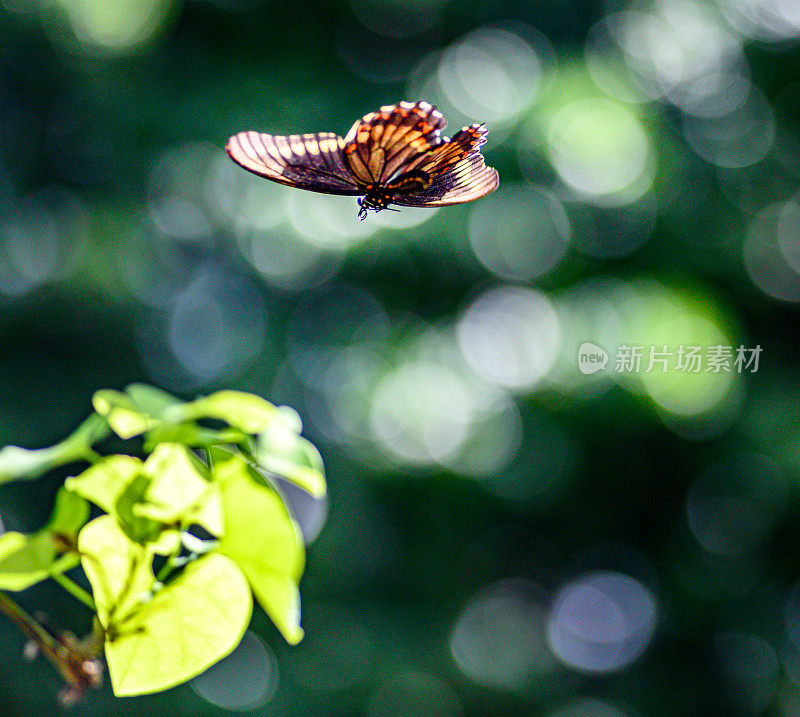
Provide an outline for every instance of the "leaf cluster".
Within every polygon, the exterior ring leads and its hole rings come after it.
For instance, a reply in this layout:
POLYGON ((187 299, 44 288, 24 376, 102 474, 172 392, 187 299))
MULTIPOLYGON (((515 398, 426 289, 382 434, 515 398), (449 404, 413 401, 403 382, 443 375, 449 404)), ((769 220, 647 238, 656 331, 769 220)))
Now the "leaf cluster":
POLYGON ((85 460, 91 465, 67 480, 58 492, 52 516, 45 527, 30 535, 9 531, 0 538, 0 589, 16 592, 51 577, 94 609, 115 695, 133 695, 164 690, 192 678, 234 650, 248 626, 254 597, 290 644, 301 641, 299 580, 306 560, 301 532, 273 479, 276 474, 318 497, 326 491, 322 460, 313 445, 301 437, 301 420, 291 408, 275 406, 256 395, 234 391, 222 391, 187 402, 152 387, 134 383, 123 392, 102 389, 93 396, 94 413, 67 439, 49 448, 30 450, 10 445, 0 451, 0 482, 35 478, 56 467, 85 460), (112 434, 139 443, 141 457, 124 454, 100 455, 94 447, 112 434), (63 573, 80 565, 92 589, 91 597, 63 573))

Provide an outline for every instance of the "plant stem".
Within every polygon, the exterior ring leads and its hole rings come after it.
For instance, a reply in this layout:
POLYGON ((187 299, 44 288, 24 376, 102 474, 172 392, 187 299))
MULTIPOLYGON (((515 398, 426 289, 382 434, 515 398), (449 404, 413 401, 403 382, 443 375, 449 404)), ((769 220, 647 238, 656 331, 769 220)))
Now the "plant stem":
POLYGON ((156 581, 163 583, 176 568, 174 561, 179 555, 181 550, 181 544, 179 541, 177 546, 169 556, 164 564, 161 568, 156 576, 156 581))
POLYGON ((44 629, 40 623, 31 616, 5 593, 0 590, 0 609, 26 636, 40 645, 54 642, 53 637, 44 629))
POLYGON ((89 687, 99 687, 102 681, 102 666, 98 656, 101 645, 95 633, 86 641, 78 641, 69 633, 52 632, 31 616, 5 593, 0 590, 0 609, 36 646, 67 683, 60 695, 61 702, 65 705, 72 704, 83 696, 89 687))
POLYGON ((95 464, 104 458, 103 456, 92 449, 87 447, 83 453, 82 452, 82 457, 90 463, 95 464))
POLYGON ((96 613, 96 606, 91 595, 69 578, 61 573, 52 572, 49 576, 74 597, 84 604, 94 613, 96 613))

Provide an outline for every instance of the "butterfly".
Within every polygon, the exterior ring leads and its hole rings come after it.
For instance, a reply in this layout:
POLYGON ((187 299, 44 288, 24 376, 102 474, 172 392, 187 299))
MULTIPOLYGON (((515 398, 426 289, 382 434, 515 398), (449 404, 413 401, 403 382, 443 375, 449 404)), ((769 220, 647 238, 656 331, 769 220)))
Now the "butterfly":
POLYGON ((365 219, 368 210, 381 211, 393 204, 412 207, 437 207, 468 202, 484 196, 498 187, 498 171, 485 165, 480 149, 486 141, 487 128, 482 124, 474 124, 459 131, 451 139, 441 135, 447 121, 434 106, 424 101, 404 102, 382 107, 356 121, 344 138, 330 132, 284 136, 248 131, 231 136, 225 149, 233 160, 248 171, 282 184, 321 193, 359 196, 359 219, 365 219))

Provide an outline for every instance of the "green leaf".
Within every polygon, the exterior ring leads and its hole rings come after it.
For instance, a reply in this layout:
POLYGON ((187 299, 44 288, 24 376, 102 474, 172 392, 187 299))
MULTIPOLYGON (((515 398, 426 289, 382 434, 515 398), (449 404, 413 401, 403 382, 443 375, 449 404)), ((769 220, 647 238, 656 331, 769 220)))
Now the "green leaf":
POLYGON ((106 655, 112 687, 116 696, 129 696, 162 691, 182 683, 198 675, 233 651, 246 631, 252 612, 252 599, 250 589, 242 572, 233 561, 218 553, 211 553, 187 565, 176 580, 167 585, 120 627, 116 638, 106 642, 106 655))
POLYGON ((258 601, 290 644, 295 644, 302 639, 303 632, 300 626, 300 597, 297 583, 304 567, 304 547, 300 531, 277 492, 252 477, 245 461, 237 456, 215 464, 215 476, 221 491, 226 531, 220 541, 219 550, 234 560, 247 577, 258 601))
POLYGON ((150 428, 158 424, 159 419, 144 410, 128 395, 117 391, 107 389, 98 391, 93 395, 93 405, 97 413, 105 418, 112 430, 121 438, 128 439, 141 434, 150 428))
POLYGON ((178 443, 193 447, 208 447, 221 444, 239 444, 246 440, 248 435, 238 429, 228 427, 217 430, 200 426, 192 422, 183 422, 176 424, 159 424, 148 430, 145 436, 144 447, 145 451, 151 451, 160 443, 167 442, 178 443))
POLYGON ((23 590, 40 581, 46 579, 55 554, 55 546, 47 535, 44 541, 36 535, 28 536, 22 533, 12 531, 4 533, 0 538, 0 589, 15 591, 23 590))
POLYGON ((261 397, 251 394, 238 391, 227 390, 217 392, 210 395, 185 404, 180 409, 184 418, 193 419, 208 418, 222 420, 248 434, 256 434, 266 430, 275 423, 286 420, 279 409, 261 397))
POLYGON ((217 488, 202 476, 199 470, 206 470, 184 446, 176 444, 160 444, 144 464, 137 458, 121 455, 110 456, 92 466, 76 477, 67 479, 65 487, 89 500, 117 518, 130 538, 141 543, 157 541, 164 526, 199 524, 215 535, 220 535, 223 529, 222 514, 217 488))
POLYGON ((19 591, 45 579, 55 572, 65 572, 79 563, 77 552, 68 549, 75 544, 78 532, 89 516, 89 504, 80 497, 61 488, 57 494, 54 509, 48 526, 29 536, 16 532, 9 532, 0 537, 0 589, 19 591))
POLYGON ((107 513, 115 513, 118 501, 142 470, 143 464, 138 458, 122 455, 114 455, 103 459, 87 469, 77 476, 69 478, 65 481, 65 488, 79 495, 95 504, 107 513))
POLYGON ((277 423, 268 431, 262 433, 259 437, 256 458, 261 467, 294 483, 316 497, 320 497, 326 494, 326 485, 323 462, 318 451, 310 442, 294 433, 283 425, 277 423))
POLYGON ((63 441, 50 447, 38 449, 27 449, 15 446, 7 446, 0 450, 0 483, 23 479, 35 479, 53 468, 80 460, 86 460, 92 445, 108 435, 108 426, 102 418, 92 415, 80 425, 76 431, 63 441))
POLYGON ((70 492, 63 487, 58 490, 56 495, 53 512, 47 528, 53 534, 60 537, 64 542, 76 544, 78 533, 89 518, 89 505, 83 498, 70 492))
POLYGON ((92 414, 66 439, 60 445, 70 444, 77 450, 91 447, 96 443, 105 439, 111 432, 107 423, 100 415, 92 414))
POLYGON ((217 537, 223 533, 223 520, 218 488, 200 474, 207 469, 183 445, 171 443, 164 443, 158 445, 145 463, 143 472, 151 480, 144 494, 145 501, 134 509, 135 514, 168 524, 178 524, 186 526, 196 522, 217 537))
POLYGON ((93 405, 98 414, 104 417, 116 434, 125 439, 140 435, 158 426, 171 411, 181 406, 183 402, 175 396, 156 388, 142 384, 130 384, 124 393, 112 390, 97 391, 93 397, 93 405))
POLYGON ((137 505, 145 501, 145 494, 151 479, 143 473, 144 466, 138 458, 122 455, 113 455, 100 461, 77 476, 66 480, 65 487, 92 502, 118 520, 130 538, 141 543, 156 541, 164 527, 161 523, 137 513, 137 505))
POLYGON ((281 421, 285 427, 294 433, 299 435, 302 431, 302 421, 299 414, 293 408, 284 405, 278 407, 281 421))
POLYGON ((155 582, 155 577, 152 572, 152 552, 142 545, 130 539, 124 532, 113 516, 103 515, 93 520, 82 529, 78 537, 78 546, 81 557, 81 564, 91 584, 99 621, 106 630, 111 630, 113 626, 138 609, 142 603, 148 601, 155 582))
POLYGON ((105 649, 113 691, 119 697, 162 691, 191 679, 231 652, 239 642, 250 620, 253 603, 246 579, 234 562, 222 555, 213 552, 189 564, 176 579, 154 592, 155 581, 151 566, 151 551, 128 539, 110 516, 102 516, 86 526, 80 535, 79 543, 83 556, 83 564, 92 586, 101 624, 106 628, 105 649))
POLYGON ((183 404, 182 400, 171 394, 155 387, 149 385, 136 383, 126 386, 126 392, 133 402, 138 406, 140 410, 152 416, 161 416, 167 412, 171 407, 183 404))
POLYGON ((165 527, 161 521, 152 519, 146 515, 142 515, 142 506, 146 501, 145 497, 151 480, 141 472, 133 480, 119 498, 114 507, 114 514, 127 536, 136 542, 143 544, 157 541, 165 527))

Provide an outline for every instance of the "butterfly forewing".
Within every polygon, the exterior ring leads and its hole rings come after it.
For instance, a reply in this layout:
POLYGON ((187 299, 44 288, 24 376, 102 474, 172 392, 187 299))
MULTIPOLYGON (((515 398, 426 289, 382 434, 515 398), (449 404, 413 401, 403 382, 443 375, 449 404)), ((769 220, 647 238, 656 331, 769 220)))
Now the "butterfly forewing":
POLYGON ((344 151, 346 159, 357 179, 365 184, 387 185, 398 173, 410 171, 423 160, 427 152, 442 144, 441 131, 446 126, 446 121, 439 111, 427 102, 401 102, 396 105, 384 106, 378 112, 370 113, 354 124, 344 139, 344 151))
POLYGON ((362 194, 363 190, 354 179, 353 174, 343 157, 343 139, 337 135, 329 132, 299 135, 281 136, 248 131, 232 136, 228 142, 226 149, 231 158, 240 165, 251 172, 283 184, 308 190, 332 194, 355 195, 362 194))

